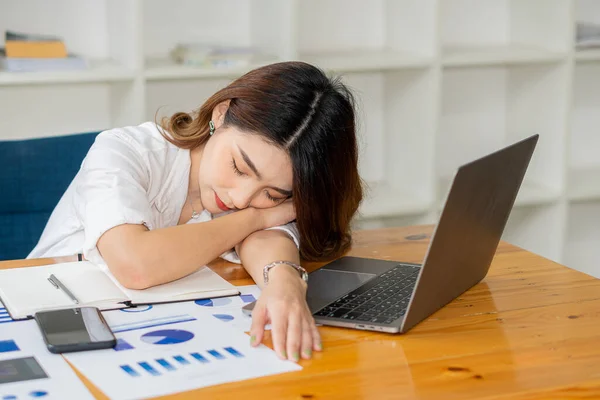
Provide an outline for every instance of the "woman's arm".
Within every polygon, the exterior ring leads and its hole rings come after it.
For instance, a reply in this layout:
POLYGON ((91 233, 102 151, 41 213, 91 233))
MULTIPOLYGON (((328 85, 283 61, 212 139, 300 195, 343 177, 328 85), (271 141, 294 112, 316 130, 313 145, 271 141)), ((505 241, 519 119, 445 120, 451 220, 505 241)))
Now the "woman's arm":
POLYGON ((299 255, 297 247, 291 238, 285 232, 278 230, 265 230, 256 232, 247 237, 236 249, 245 268, 262 290, 261 295, 253 311, 253 321, 251 330, 252 344, 257 345, 262 341, 265 325, 270 322, 272 326, 272 337, 274 348, 281 358, 298 361, 301 353, 303 358, 310 358, 313 350, 321 350, 320 336, 306 301, 306 284, 295 269, 284 264, 276 266, 269 271, 269 283, 265 286, 263 280, 263 267, 271 262, 283 260, 299 264, 299 255))
MULTIPOLYGON (((236 246, 236 250, 244 267, 259 287, 264 290, 263 273, 263 267, 268 264, 274 261, 288 261, 299 264, 299 253, 295 244, 289 235, 285 232, 281 230, 262 230, 253 233, 236 246)), ((272 269, 269 273, 269 279, 275 279, 280 275, 282 270, 288 270, 294 274, 289 274, 305 286, 304 281, 300 279, 300 274, 290 266, 282 265, 272 269)))
POLYGON ((104 233, 97 242, 99 252, 113 274, 122 285, 134 289, 142 289, 171 281, 186 276, 231 249, 254 232, 285 224, 296 217, 292 202, 285 202, 275 207, 266 209, 247 208, 203 223, 181 225, 165 228, 148 230, 145 226, 137 224, 126 224, 115 226, 104 233))
POLYGON ((249 208, 202 223, 182 225, 158 229, 149 230, 142 225, 129 224, 116 226, 103 234, 98 241, 98 249, 110 270, 120 283, 129 288, 142 289, 175 280, 185 276, 205 265, 246 238, 250 233, 265 228, 259 210, 249 208))

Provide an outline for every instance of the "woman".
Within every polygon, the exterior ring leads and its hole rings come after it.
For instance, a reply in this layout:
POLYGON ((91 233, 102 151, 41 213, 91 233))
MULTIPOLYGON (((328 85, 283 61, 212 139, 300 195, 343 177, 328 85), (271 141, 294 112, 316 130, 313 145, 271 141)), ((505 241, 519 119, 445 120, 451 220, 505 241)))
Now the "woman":
POLYGON ((263 291, 253 312, 251 339, 256 346, 262 341, 265 324, 271 323, 274 349, 281 358, 298 361, 299 357, 310 358, 313 350, 322 350, 319 334, 305 300, 306 284, 300 260, 325 260, 341 256, 350 246, 350 223, 362 199, 362 188, 357 166, 358 159, 353 96, 338 80, 330 80, 316 67, 300 62, 284 62, 266 66, 249 72, 212 96, 194 114, 178 113, 158 124, 152 122, 101 132, 89 151, 78 173, 55 209, 36 247, 28 257, 43 257, 82 253, 86 259, 104 266, 127 288, 141 289, 171 281, 187 275, 220 256, 243 265, 263 291))

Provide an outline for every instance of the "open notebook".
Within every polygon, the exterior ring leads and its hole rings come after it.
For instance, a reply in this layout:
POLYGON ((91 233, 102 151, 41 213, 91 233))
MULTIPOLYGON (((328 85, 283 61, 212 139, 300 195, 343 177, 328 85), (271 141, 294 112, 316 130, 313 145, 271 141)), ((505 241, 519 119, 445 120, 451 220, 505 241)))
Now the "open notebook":
POLYGON ((170 302, 235 295, 240 293, 235 287, 206 266, 181 279, 142 290, 134 290, 123 287, 109 272, 90 262, 78 262, 62 263, 43 266, 0 270, 0 298, 13 319, 23 319, 32 318, 36 311, 87 306, 93 306, 103 310, 124 308, 135 305, 170 302), (52 273, 75 297, 79 301, 78 305, 61 289, 48 280, 52 273))

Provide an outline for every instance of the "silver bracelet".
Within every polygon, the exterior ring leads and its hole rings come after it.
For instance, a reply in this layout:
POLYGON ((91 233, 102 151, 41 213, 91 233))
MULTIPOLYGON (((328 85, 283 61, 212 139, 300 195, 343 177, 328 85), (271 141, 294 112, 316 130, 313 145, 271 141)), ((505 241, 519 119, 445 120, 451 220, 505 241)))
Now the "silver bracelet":
POLYGON ((302 279, 306 282, 308 282, 308 273, 304 268, 297 264, 293 263, 289 261, 276 261, 271 263, 264 266, 263 269, 263 275, 264 283, 267 284, 269 280, 268 275, 269 270, 278 265, 284 264, 292 267, 297 270, 300 274, 302 279))

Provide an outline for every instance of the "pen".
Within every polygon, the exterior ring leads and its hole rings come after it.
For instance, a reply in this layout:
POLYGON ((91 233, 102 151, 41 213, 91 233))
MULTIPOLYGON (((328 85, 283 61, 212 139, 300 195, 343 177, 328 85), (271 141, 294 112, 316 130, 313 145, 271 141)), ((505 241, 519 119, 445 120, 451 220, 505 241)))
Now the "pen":
POLYGON ((58 289, 60 289, 68 295, 75 304, 79 304, 79 302, 76 297, 72 294, 66 286, 62 284, 62 282, 52 274, 51 274, 49 278, 47 279, 58 289))

